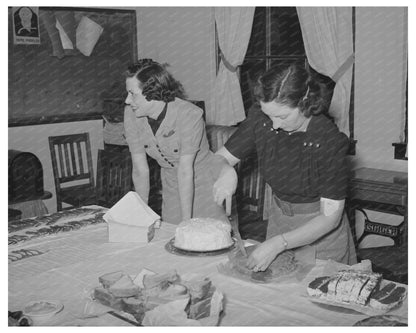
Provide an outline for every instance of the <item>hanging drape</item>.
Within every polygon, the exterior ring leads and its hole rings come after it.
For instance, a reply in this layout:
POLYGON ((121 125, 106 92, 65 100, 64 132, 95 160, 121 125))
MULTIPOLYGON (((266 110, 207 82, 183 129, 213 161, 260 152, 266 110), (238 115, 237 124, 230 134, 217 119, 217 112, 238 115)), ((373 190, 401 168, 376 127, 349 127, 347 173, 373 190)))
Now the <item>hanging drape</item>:
POLYGON ((297 7, 297 11, 300 23, 305 49, 309 64, 320 73, 330 77, 336 82, 335 88, 329 111, 341 131, 349 136, 349 114, 352 72, 352 65, 354 61, 353 44, 352 19, 352 7, 297 7))
POLYGON ((255 8, 253 7, 215 7, 215 16, 221 60, 214 86, 214 95, 215 105, 214 112, 207 115, 207 123, 211 124, 228 126, 237 124, 245 118, 244 107, 241 92, 237 69, 243 62, 249 41, 250 37, 255 8))

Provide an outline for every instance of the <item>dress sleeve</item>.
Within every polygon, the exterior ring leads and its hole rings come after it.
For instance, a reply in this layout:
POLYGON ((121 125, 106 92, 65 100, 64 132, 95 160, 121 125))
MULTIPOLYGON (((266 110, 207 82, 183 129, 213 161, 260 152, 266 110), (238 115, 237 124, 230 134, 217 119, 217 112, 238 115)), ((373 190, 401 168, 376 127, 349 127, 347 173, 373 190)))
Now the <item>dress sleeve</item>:
POLYGON ((329 148, 327 158, 328 163, 326 168, 326 172, 323 186, 321 194, 321 197, 336 200, 342 200, 346 198, 349 178, 347 155, 349 144, 349 139, 344 133, 338 132, 336 136, 328 139, 327 143, 329 148))
POLYGON ((258 112, 262 112, 254 108, 249 110, 247 118, 239 124, 237 130, 227 141, 224 145, 227 150, 235 157, 241 160, 250 155, 255 148, 255 132, 254 130, 258 116, 259 116, 258 112))
POLYGON ((129 106, 126 106, 124 112, 124 127, 126 139, 127 143, 128 143, 129 149, 132 154, 136 154, 145 153, 144 147, 140 139, 140 133, 139 129, 137 125, 135 113, 133 111, 129 106))
POLYGON ((204 133, 205 125, 203 118, 203 111, 197 107, 193 107, 186 110, 178 110, 181 112, 181 116, 179 119, 180 147, 180 155, 184 155, 193 154, 199 151, 204 133))

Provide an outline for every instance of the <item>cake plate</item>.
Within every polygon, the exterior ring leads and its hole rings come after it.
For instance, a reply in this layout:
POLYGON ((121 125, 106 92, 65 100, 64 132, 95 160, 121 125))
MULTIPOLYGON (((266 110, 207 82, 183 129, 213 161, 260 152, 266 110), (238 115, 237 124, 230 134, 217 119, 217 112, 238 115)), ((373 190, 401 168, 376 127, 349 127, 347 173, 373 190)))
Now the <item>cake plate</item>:
POLYGON ((167 242, 165 246, 165 248, 168 252, 176 255, 189 256, 197 256, 201 257, 208 256, 212 256, 221 255, 229 252, 235 248, 236 241, 235 238, 232 238, 233 242, 230 246, 220 249, 212 251, 194 251, 186 250, 178 248, 174 245, 174 242, 175 238, 173 238, 167 242))

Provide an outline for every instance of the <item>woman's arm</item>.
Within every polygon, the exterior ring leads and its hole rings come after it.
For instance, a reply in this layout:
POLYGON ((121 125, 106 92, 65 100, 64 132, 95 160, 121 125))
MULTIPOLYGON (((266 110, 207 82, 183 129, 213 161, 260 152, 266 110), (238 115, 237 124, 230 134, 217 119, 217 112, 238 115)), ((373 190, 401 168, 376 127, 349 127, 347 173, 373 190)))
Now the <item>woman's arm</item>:
POLYGON ((213 193, 214 199, 217 204, 221 206, 225 199, 226 207, 226 214, 229 215, 231 214, 231 207, 232 195, 235 193, 238 181, 237 174, 233 166, 237 164, 240 160, 234 156, 224 147, 221 147, 215 154, 215 169, 219 170, 217 178, 213 186, 213 193))
POLYGON ((188 154, 179 157, 179 164, 177 172, 178 180, 178 189, 179 193, 182 217, 182 220, 186 220, 192 218, 193 210, 194 190, 195 192, 194 183, 194 163, 196 154, 188 154))
POLYGON ((337 227, 340 221, 344 208, 345 200, 336 200, 321 198, 320 214, 302 226, 284 234, 275 236, 267 240, 257 247, 250 256, 247 263, 248 268, 253 269, 256 271, 264 271, 278 255, 286 249, 294 248, 312 243, 337 227), (286 241, 287 246, 284 245, 286 241))
POLYGON ((142 200, 146 203, 148 203, 149 189, 150 189, 149 180, 149 168, 147 160, 146 154, 131 154, 132 160, 132 177, 134 185, 135 190, 140 196, 142 200))
POLYGON ((234 166, 241 161, 239 159, 233 155, 223 146, 215 153, 215 155, 223 157, 227 163, 223 165, 225 166, 229 165, 233 167, 234 166))

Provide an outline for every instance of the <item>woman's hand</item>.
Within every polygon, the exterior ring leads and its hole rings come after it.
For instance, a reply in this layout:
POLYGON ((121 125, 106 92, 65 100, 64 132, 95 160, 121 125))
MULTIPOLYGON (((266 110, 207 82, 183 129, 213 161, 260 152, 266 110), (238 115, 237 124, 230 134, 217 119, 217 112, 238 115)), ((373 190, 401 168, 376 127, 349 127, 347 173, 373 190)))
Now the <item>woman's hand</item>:
POLYGON ((216 181, 213 186, 213 193, 214 199, 217 204, 221 206, 225 199, 226 205, 226 214, 229 215, 231 214, 231 208, 232 196, 236 190, 238 179, 237 174, 233 166, 228 165, 224 165, 217 180, 216 181))
POLYGON ((262 271, 266 270, 277 256, 279 254, 284 251, 285 247, 282 237, 279 235, 274 237, 267 240, 261 244, 252 252, 247 261, 247 267, 255 271, 262 271))

